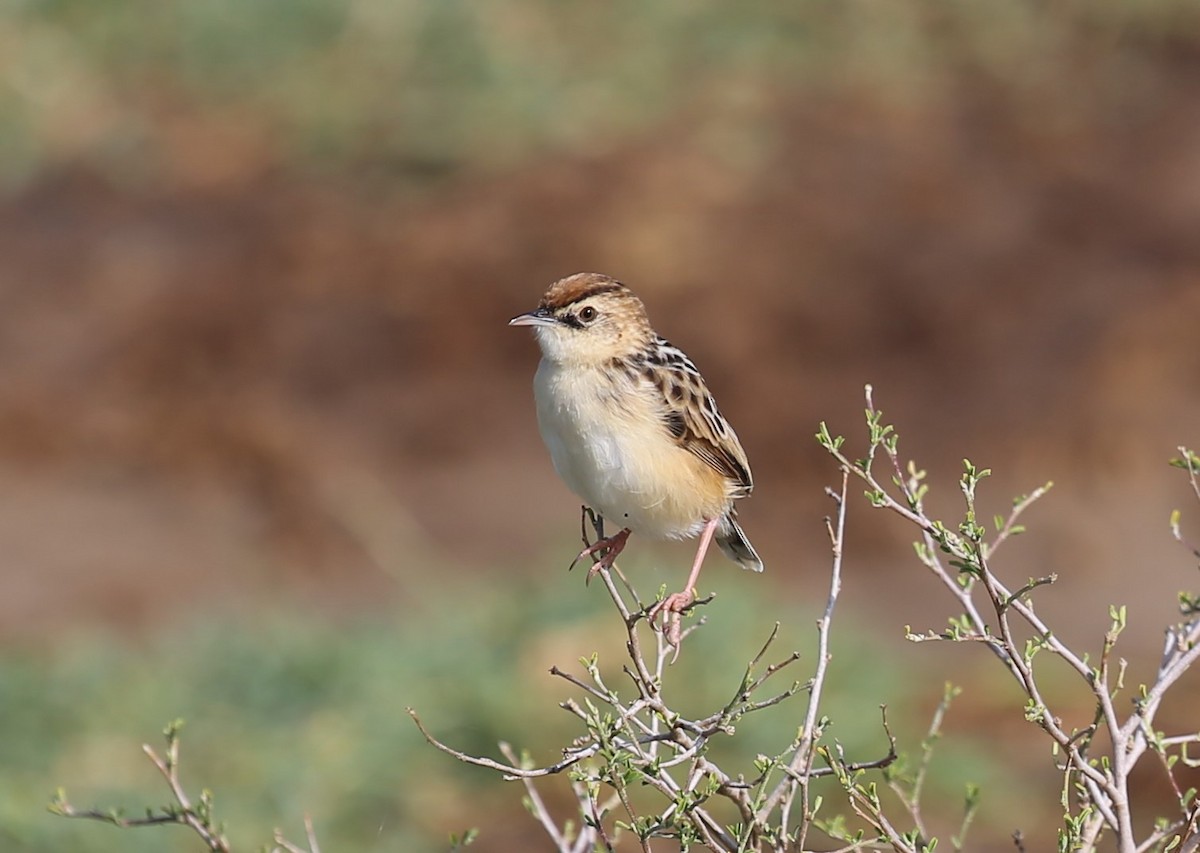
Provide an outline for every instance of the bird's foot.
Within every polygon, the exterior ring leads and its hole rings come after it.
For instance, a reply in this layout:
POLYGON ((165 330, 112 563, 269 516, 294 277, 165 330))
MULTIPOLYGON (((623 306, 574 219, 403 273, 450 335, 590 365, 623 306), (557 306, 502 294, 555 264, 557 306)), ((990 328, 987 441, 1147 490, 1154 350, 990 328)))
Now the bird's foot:
POLYGON ((678 658, 682 635, 681 615, 696 602, 696 593, 692 587, 685 590, 669 595, 652 607, 646 616, 653 626, 659 616, 664 614, 662 629, 668 644, 676 650, 672 660, 672 664, 678 658))
POLYGON ((596 542, 584 548, 573 560, 568 570, 573 569, 578 562, 586 557, 590 557, 602 552, 603 554, 589 569, 585 583, 589 583, 592 577, 605 569, 611 568, 616 558, 623 549, 630 533, 627 528, 611 536, 602 538, 596 542))

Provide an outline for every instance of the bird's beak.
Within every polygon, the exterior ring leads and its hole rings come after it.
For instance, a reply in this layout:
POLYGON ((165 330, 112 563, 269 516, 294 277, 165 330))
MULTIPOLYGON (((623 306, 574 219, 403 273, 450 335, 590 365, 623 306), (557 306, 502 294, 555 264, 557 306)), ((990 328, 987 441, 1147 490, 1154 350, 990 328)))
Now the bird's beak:
POLYGON ((540 308, 533 311, 518 315, 510 320, 508 325, 513 326, 548 326, 555 325, 558 321, 549 311, 543 308, 540 308))

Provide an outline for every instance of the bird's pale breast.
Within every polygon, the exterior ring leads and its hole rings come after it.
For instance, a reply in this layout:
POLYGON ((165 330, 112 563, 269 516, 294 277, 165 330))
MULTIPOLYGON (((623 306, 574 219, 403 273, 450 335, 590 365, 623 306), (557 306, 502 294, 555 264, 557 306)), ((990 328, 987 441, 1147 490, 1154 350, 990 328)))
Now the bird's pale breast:
POLYGON ((615 379, 601 370, 564 369, 547 359, 540 363, 534 382, 539 428, 560 477, 582 500, 614 524, 653 538, 678 538, 696 535, 708 519, 725 514, 733 502, 725 478, 678 444, 667 429, 651 387, 615 379))

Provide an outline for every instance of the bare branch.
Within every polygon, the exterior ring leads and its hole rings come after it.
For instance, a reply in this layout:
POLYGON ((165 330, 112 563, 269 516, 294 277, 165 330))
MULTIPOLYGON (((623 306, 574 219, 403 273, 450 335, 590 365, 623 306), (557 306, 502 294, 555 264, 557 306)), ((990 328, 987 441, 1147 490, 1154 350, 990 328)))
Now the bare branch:
POLYGON ((537 778, 557 774, 595 753, 598 747, 593 746, 580 751, 558 763, 541 768, 526 769, 504 764, 488 758, 473 756, 450 747, 435 738, 425 727, 416 713, 412 708, 405 709, 429 744, 463 762, 495 770, 504 774, 504 778, 509 780, 537 778))
POLYGON ((150 745, 143 745, 143 750, 167 783, 175 802, 158 810, 149 810, 143 818, 126 818, 117 810, 103 811, 97 809, 77 810, 68 801, 61 790, 50 808, 53 812, 65 817, 91 819, 126 828, 173 823, 185 825, 196 833, 210 850, 216 853, 230 853, 229 842, 219 828, 214 825, 212 817, 212 795, 207 791, 202 791, 198 805, 194 805, 179 779, 179 733, 183 725, 182 720, 176 720, 164 729, 167 748, 161 757, 150 745))

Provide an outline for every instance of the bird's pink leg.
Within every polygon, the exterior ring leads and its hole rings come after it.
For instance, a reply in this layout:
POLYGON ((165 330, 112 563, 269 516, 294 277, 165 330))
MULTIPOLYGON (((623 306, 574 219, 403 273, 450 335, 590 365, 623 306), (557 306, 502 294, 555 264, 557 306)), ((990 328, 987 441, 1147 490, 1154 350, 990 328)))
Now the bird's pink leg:
POLYGON ((603 557, 588 570, 588 580, 602 570, 611 567, 616 558, 623 550, 631 531, 627 527, 610 536, 603 538, 582 550, 571 564, 571 569, 582 559, 602 551, 606 551, 603 557))
POLYGON ((696 556, 689 576, 683 591, 669 595, 649 611, 648 618, 653 623, 661 613, 674 614, 666 620, 669 624, 667 638, 671 645, 678 648, 680 637, 678 615, 695 600, 695 586, 705 556, 720 519, 715 518, 707 522, 702 532, 696 556))

